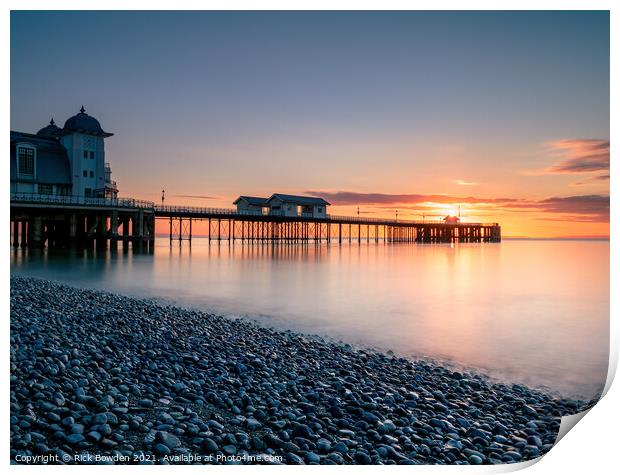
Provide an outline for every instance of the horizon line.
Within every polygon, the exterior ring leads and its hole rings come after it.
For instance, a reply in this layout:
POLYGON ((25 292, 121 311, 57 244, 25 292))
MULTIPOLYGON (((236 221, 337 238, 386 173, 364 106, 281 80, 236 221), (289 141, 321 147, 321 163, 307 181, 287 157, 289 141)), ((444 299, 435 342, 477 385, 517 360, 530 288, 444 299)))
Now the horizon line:
MULTIPOLYGON (((609 241, 611 236, 599 235, 584 235, 582 236, 576 235, 574 236, 553 236, 549 237, 543 236, 502 236, 502 240, 588 240, 609 241)), ((210 236, 207 234, 193 234, 191 238, 207 238, 210 236)), ((155 236, 158 237, 169 237, 169 233, 156 233, 155 236)), ((227 239, 222 239, 222 241, 227 241, 227 239)), ((212 239, 216 241, 218 239, 212 239)))

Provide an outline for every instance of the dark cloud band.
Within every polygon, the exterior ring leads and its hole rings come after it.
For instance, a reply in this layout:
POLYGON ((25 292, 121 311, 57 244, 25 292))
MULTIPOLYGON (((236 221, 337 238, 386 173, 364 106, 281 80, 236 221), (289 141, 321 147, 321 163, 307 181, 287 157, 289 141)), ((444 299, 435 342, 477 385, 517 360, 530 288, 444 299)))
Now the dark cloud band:
POLYGON ((486 198, 471 196, 464 197, 445 195, 406 194, 362 193, 347 191, 330 192, 322 191, 306 191, 307 194, 324 198, 334 205, 358 205, 362 204, 382 208, 398 206, 404 209, 420 211, 429 209, 424 203, 437 204, 449 204, 454 205, 463 204, 479 206, 499 211, 518 212, 537 212, 548 213, 556 215, 561 214, 579 216, 579 221, 605 222, 609 221, 610 195, 581 195, 562 197, 552 197, 540 200, 531 200, 515 198, 486 198))
POLYGON ((548 171, 554 173, 586 173, 602 171, 608 171, 610 167, 610 142, 606 140, 592 139, 579 139, 575 140, 564 140, 551 144, 554 149, 562 153, 566 158, 550 167, 548 171))

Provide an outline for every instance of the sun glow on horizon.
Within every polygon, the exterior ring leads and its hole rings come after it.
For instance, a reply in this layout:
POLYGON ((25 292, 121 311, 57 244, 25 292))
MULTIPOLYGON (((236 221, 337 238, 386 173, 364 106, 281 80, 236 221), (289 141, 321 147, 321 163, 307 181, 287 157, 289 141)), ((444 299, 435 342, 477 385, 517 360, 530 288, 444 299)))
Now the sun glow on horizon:
MULTIPOLYGON (((568 206, 565 210, 557 207, 564 202, 555 203, 545 199, 537 201, 533 200, 515 199, 506 202, 502 200, 483 199, 476 201, 461 199, 453 202, 439 203, 431 200, 414 203, 354 203, 348 204, 332 203, 327 212, 335 216, 357 216, 358 210, 361 217, 405 220, 412 221, 441 221, 447 216, 459 216, 463 223, 483 222, 488 223, 498 223, 502 228, 502 236, 509 237, 538 238, 585 238, 608 239, 610 231, 609 221, 604 214, 607 210, 603 209, 599 215, 589 214, 593 205, 586 203, 586 208, 581 210, 568 206)), ((191 206, 205 207, 234 208, 232 204, 236 196, 205 200, 192 200, 191 206)), ((187 200, 179 198, 167 200, 166 204, 188 205, 187 200)), ((166 227, 160 222, 158 232, 166 233, 166 227)), ((202 224, 198 221, 195 228, 200 232, 202 224)), ((153 200, 153 196, 146 195, 141 198, 153 200)), ((296 194, 293 189, 290 194, 296 194)))

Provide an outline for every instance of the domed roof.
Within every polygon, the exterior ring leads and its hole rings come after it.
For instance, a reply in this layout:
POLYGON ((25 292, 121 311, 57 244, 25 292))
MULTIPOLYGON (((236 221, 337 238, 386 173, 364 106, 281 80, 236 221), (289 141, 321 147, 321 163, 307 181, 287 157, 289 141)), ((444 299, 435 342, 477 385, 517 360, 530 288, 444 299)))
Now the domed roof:
POLYGON ((41 137, 48 138, 59 138, 62 134, 62 129, 55 125, 53 118, 52 118, 47 126, 39 130, 36 135, 41 137))
POLYGON ((63 130, 64 133, 73 132, 78 132, 107 137, 114 134, 104 132, 98 120, 93 117, 86 114, 84 107, 82 106, 79 113, 71 117, 65 122, 63 130))

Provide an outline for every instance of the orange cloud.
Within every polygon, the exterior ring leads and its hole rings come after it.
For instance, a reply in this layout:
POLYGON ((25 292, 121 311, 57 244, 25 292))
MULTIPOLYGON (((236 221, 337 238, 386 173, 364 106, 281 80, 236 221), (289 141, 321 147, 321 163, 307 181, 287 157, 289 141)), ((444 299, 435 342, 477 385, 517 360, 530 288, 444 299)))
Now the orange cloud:
POLYGON ((483 198, 471 196, 463 197, 440 194, 397 194, 375 193, 363 193, 348 191, 339 191, 335 192, 323 191, 313 191, 311 190, 304 193, 314 196, 319 196, 336 205, 378 204, 412 204, 427 203, 454 204, 500 203, 514 201, 512 198, 483 198))
MULTIPOLYGON (((515 203, 509 206, 509 208, 520 209, 524 209, 546 213, 568 215, 570 220, 578 220, 584 222, 608 222, 610 215, 610 197, 607 195, 577 195, 579 196, 557 197, 553 197, 536 201, 530 201, 526 203, 515 203)), ((557 220, 559 218, 544 218, 557 220)))
POLYGON ((562 160, 550 167, 547 171, 554 173, 587 173, 603 171, 608 171, 610 167, 610 142, 607 140, 593 139, 575 139, 571 140, 563 140, 551 143, 550 146, 564 157, 562 160))
POLYGON ((201 195, 181 194, 172 194, 174 195, 169 195, 169 196, 185 198, 196 199, 200 199, 215 200, 220 198, 215 196, 201 195))
POLYGON ((594 182, 609 181, 610 179, 610 175, 611 174, 608 173, 601 175, 595 175, 587 178, 579 182, 574 183, 574 185, 583 185, 591 183, 589 182, 594 182))

